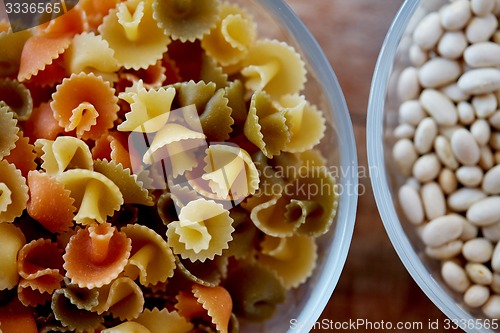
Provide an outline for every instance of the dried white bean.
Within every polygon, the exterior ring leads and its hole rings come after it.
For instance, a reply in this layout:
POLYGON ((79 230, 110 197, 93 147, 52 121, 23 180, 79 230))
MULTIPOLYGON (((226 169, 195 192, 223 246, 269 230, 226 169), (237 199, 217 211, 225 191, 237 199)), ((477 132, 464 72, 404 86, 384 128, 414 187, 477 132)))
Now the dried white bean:
POLYGON ((451 126, 440 126, 438 127, 438 131, 439 135, 441 135, 445 137, 450 141, 455 131, 459 129, 461 129, 464 127, 461 125, 453 125, 451 126))
POLYGON ((470 97, 470 95, 466 94, 459 88, 457 83, 455 82, 440 88, 440 91, 443 93, 450 99, 454 102, 460 102, 468 100, 470 97))
POLYGON ((461 57, 464 51, 468 47, 468 42, 463 32, 459 31, 450 31, 444 33, 441 38, 438 44, 437 48, 440 55, 445 58, 453 60, 461 57))
POLYGON ((446 260, 451 259, 461 253, 463 244, 463 241, 459 240, 456 240, 437 247, 427 246, 426 245, 425 252, 429 257, 436 259, 442 260, 446 260))
POLYGON ((413 176, 422 183, 434 180, 439 174, 441 167, 441 165, 437 157, 433 152, 428 154, 424 155, 417 159, 413 166, 412 171, 413 176))
POLYGON ((492 254, 491 262, 491 266, 494 272, 499 273, 500 273, 500 243, 497 243, 492 254))
POLYGON ((493 274, 489 268, 483 264, 477 263, 470 263, 470 262, 465 265, 465 269, 469 278, 473 282, 477 284, 484 285, 488 285, 492 283, 493 278, 493 274))
POLYGON ((446 201, 442 190, 439 185, 435 182, 425 183, 422 187, 420 194, 427 219, 432 220, 441 216, 445 215, 446 211, 446 201))
POLYGON ((463 224, 463 231, 460 237, 460 240, 465 241, 463 242, 468 241, 474 239, 478 236, 479 228, 475 226, 469 222, 465 219, 462 220, 463 224))
POLYGON ((500 296, 498 295, 491 295, 486 303, 483 305, 482 310, 487 317, 495 319, 500 319, 500 296))
POLYGON ((498 109, 496 112, 491 115, 488 119, 490 125, 494 128, 498 130, 500 129, 500 112, 498 109))
POLYGON ((464 258, 471 262, 480 263, 485 263, 492 258, 493 250, 493 246, 490 241, 484 238, 476 238, 468 241, 464 243, 462 250, 462 255, 463 253, 464 258))
POLYGON ((485 193, 492 194, 500 194, 500 165, 496 165, 496 166, 487 171, 484 177, 482 184, 482 189, 485 193))
POLYGON ((440 246, 448 242, 455 240, 459 238, 463 231, 463 225, 462 220, 464 219, 461 215, 455 214, 450 214, 448 215, 442 216, 434 219, 429 222, 423 227, 422 234, 422 239, 424 243, 429 246, 440 246))
POLYGON ((465 30, 465 34, 467 39, 470 43, 475 43, 488 41, 494 34, 498 26, 498 21, 494 14, 488 14, 484 16, 478 16, 472 17, 467 26, 465 30))
POLYGON ((499 293, 500 295, 500 274, 496 273, 494 273, 493 276, 493 280, 491 285, 490 286, 491 290, 496 293, 499 293))
POLYGON ((475 119, 475 116, 474 109, 470 103, 463 101, 464 102, 460 102, 457 106, 457 110, 460 123, 464 125, 468 125, 473 123, 475 119))
POLYGON ((438 177, 438 182, 442 189, 444 193, 448 195, 452 193, 457 189, 458 183, 454 172, 447 168, 443 168, 438 177))
POLYGON ((435 88, 443 86, 457 80, 456 79, 460 76, 462 72, 461 67, 457 61, 447 59, 445 58, 437 57, 431 59, 419 68, 418 72, 418 76, 420 84, 425 88, 435 88))
POLYGON ((475 113, 478 118, 486 118, 492 115, 496 111, 497 107, 497 100, 495 95, 491 93, 492 94, 486 94, 473 97, 472 101, 472 105, 474 109, 475 113))
POLYGON ((409 51, 409 57, 410 61, 414 66, 419 67, 425 63, 428 59, 429 58, 427 52, 421 49, 419 45, 414 44, 410 46, 409 51))
POLYGON ((458 161, 465 165, 474 165, 478 163, 480 156, 480 150, 478 145, 471 133, 467 129, 461 128, 455 131, 452 136, 451 141, 451 147, 454 155, 458 161))
POLYGON ((408 100, 400 104, 398 114, 400 123, 406 123, 411 125, 416 126, 427 116, 426 112, 423 109, 418 100, 408 100))
POLYGON ((471 45, 466 48, 463 54, 464 59, 467 65, 471 67, 495 67, 500 65, 500 46, 499 44, 487 41, 489 42, 484 42, 476 43, 471 45))
POLYGON ((424 50, 428 50, 434 48, 441 36, 443 32, 440 22, 439 14, 435 12, 431 12, 424 17, 417 25, 413 33, 413 41, 420 47, 424 50))
POLYGON ((500 88, 500 70, 493 68, 480 68, 478 69, 473 69, 465 72, 461 76, 458 81, 458 85, 465 93, 472 94, 484 94, 493 92, 500 88))
POLYGON ((408 139, 401 139, 396 142, 393 148, 393 158, 402 173, 406 176, 411 175, 413 165, 417 159, 418 155, 416 151, 412 142, 408 139))
POLYGON ((422 106, 436 121, 440 125, 449 126, 457 124, 458 118, 457 111, 455 105, 446 95, 439 91, 434 89, 425 89, 421 94, 419 99, 422 106))
POLYGON ((496 223, 491 225, 480 228, 483 235, 483 236, 493 242, 498 242, 500 239, 500 223, 496 223))
POLYGON ((493 0, 471 0, 471 7, 472 11, 475 15, 482 16, 492 13, 493 10, 495 6, 495 1, 493 0))
POLYGON ((487 120, 483 119, 478 119, 471 125, 470 130, 471 133, 476 140, 476 142, 480 145, 486 145, 489 141, 491 133, 491 131, 490 126, 487 120))
POLYGON ((480 147, 480 153, 481 155, 478 164, 483 170, 488 170, 493 167, 494 163, 493 153, 492 152, 489 146, 485 145, 480 147))
POLYGON ((440 20, 443 27, 448 30, 459 30, 465 27, 472 15, 469 0, 458 0, 452 2, 441 9, 440 13, 440 20))
POLYGON ((464 303, 469 306, 475 308, 481 307, 482 306, 486 303, 490 296, 490 292, 489 288, 481 285, 472 285, 472 286, 468 288, 466 292, 464 294, 464 303))
POLYGON ((456 175, 458 182, 467 187, 475 187, 482 183, 483 177, 483 171, 480 167, 476 166, 462 166, 456 170, 456 175))
POLYGON ((453 261, 449 260, 450 261, 445 261, 442 265, 441 270, 441 274, 445 282, 449 287, 458 292, 464 292, 468 289, 470 285, 470 281, 463 267, 459 265, 453 261))
POLYGON ((402 139, 406 138, 409 139, 413 138, 413 137, 415 130, 414 126, 407 124, 403 123, 403 124, 397 126, 394 130, 393 134, 396 139, 402 139))
POLYGON ((457 212, 464 212, 472 206, 476 202, 486 198, 486 194, 480 190, 476 188, 461 188, 449 195, 447 199, 448 206, 453 210, 457 212))
POLYGON ((420 92, 421 87, 420 87, 418 75, 418 70, 414 67, 406 67, 401 73, 398 82, 398 95, 401 101, 405 101, 417 98, 420 92))
POLYGON ((490 136, 489 145, 494 149, 499 150, 500 148, 500 132, 496 132, 496 131, 490 134, 490 136))
POLYGON ((468 220, 472 223, 477 226, 487 226, 496 223, 500 221, 500 196, 491 196, 480 200, 471 205, 467 211, 466 215, 468 220))
POLYGON ((417 127, 414 136, 414 142, 415 148, 418 153, 423 154, 428 153, 432 148, 434 140, 436 137, 438 132, 438 128, 436 122, 432 118, 428 117, 428 118, 423 119, 417 127))
POLYGON ((412 187, 408 185, 403 185, 399 190, 399 202, 404 213, 408 220, 412 223, 416 225, 421 224, 424 219, 424 212, 421 200, 419 195, 417 191, 412 187))

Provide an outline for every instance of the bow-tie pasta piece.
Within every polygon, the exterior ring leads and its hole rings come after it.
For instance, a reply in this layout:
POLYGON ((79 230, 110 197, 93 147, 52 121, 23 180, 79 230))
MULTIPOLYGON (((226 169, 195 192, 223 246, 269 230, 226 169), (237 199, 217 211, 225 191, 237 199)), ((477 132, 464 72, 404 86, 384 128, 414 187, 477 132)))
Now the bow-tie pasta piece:
POLYGON ((161 282, 165 282, 169 278, 173 276, 175 267, 175 259, 171 250, 164 239, 153 230, 141 225, 130 225, 120 229, 122 230, 132 242, 132 248, 129 260, 124 270, 124 274, 134 279, 138 277, 141 284, 145 286, 155 285, 161 282))
POLYGON ((242 81, 238 80, 230 82, 225 89, 226 92, 225 97, 229 100, 228 105, 232 110, 231 116, 234 121, 236 126, 243 127, 248 114, 248 109, 245 100, 245 90, 242 81))
POLYGON ((285 218, 289 224, 296 225, 296 231, 298 234, 317 237, 326 233, 331 225, 336 214, 339 199, 338 188, 334 177, 329 173, 325 167, 312 167, 306 170, 301 169, 299 175, 291 184, 292 199, 286 208, 285 218))
POLYGON ((207 287, 195 284, 192 288, 192 291, 198 302, 202 304, 203 307, 211 318, 213 324, 215 324, 217 332, 227 333, 232 311, 232 301, 231 296, 226 289, 220 286, 212 287, 207 287))
POLYGON ((94 147, 92 148, 91 152, 94 159, 99 159, 103 160, 106 159, 112 161, 117 164, 121 164, 125 169, 131 169, 130 153, 127 148, 127 140, 121 133, 114 131, 105 134, 95 141, 94 147))
POLYGON ((290 140, 291 134, 286 123, 285 112, 276 108, 273 104, 269 95, 263 91, 257 91, 252 96, 249 112, 244 127, 244 132, 249 141, 258 147, 266 157, 271 158, 276 155, 279 155, 286 146, 290 140))
POLYGON ((193 42, 197 39, 201 39, 206 34, 215 26, 220 8, 220 4, 218 0, 199 0, 195 1, 189 0, 155 0, 153 4, 154 16, 157 21, 159 26, 164 30, 165 34, 170 35, 172 39, 184 42, 188 41, 193 42))
POLYGON ((213 59, 205 54, 203 54, 202 59, 202 64, 201 68, 200 77, 201 81, 215 83, 216 89, 225 88, 228 84, 228 74, 224 73, 223 68, 219 66, 213 59))
POLYGON ((78 74, 83 72, 88 73, 93 73, 102 77, 110 81, 116 81, 118 76, 114 73, 120 69, 115 58, 114 57, 114 51, 110 48, 108 43, 99 35, 96 35, 92 32, 88 33, 86 32, 75 36, 72 40, 71 44, 64 54, 65 67, 68 72, 78 74))
POLYGON ((27 181, 29 189, 30 198, 28 202, 27 209, 28 214, 52 233, 60 233, 69 229, 73 224, 74 213, 76 209, 73 205, 74 199, 70 197, 71 192, 65 189, 63 185, 54 178, 47 174, 37 171, 29 171, 27 181))
POLYGON ((202 46, 206 52, 210 56, 223 66, 233 65, 241 61, 248 53, 255 41, 256 37, 256 25, 252 17, 246 11, 235 5, 225 3, 221 7, 219 18, 216 26, 202 39, 202 46))
POLYGON ((228 290, 232 297, 234 313, 244 318, 255 321, 262 321, 272 317, 276 309, 277 305, 285 301, 285 289, 275 273, 257 264, 241 264, 243 265, 235 269, 224 283, 224 287, 228 290))
POLYGON ((95 307, 99 305, 99 289, 95 288, 96 289, 81 288, 76 285, 73 285, 69 283, 66 283, 66 287, 64 289, 64 293, 67 298, 80 309, 83 309, 88 311, 92 311, 95 307))
POLYGON ((52 64, 54 60, 59 58, 69 46, 72 39, 66 36, 59 37, 37 36, 36 35, 29 38, 24 45, 20 60, 20 65, 17 79, 21 82, 29 80, 34 76, 38 75, 39 72, 44 70, 48 65, 52 64))
POLYGON ((295 288, 306 281, 311 275, 314 268, 316 267, 318 254, 314 238, 305 236, 293 235, 294 236, 283 238, 278 238, 266 236, 261 243, 261 251, 258 255, 258 261, 264 266, 275 272, 282 281, 285 289, 295 288))
POLYGON ((235 207, 230 210, 230 216, 234 219, 233 226, 236 230, 232 233, 233 239, 229 244, 229 248, 225 254, 233 257, 237 259, 241 259, 248 258, 254 255, 255 250, 257 247, 259 234, 258 230, 252 222, 249 213, 241 207, 235 207))
POLYGON ((21 279, 17 287, 17 297, 21 304, 27 307, 36 307, 42 305, 42 306, 51 300, 52 294, 47 292, 43 292, 37 289, 33 286, 31 281, 23 279, 21 279))
POLYGON ((70 240, 66 248, 66 252, 63 257, 66 276, 71 279, 71 283, 76 284, 80 287, 93 288, 98 288, 110 283, 113 280, 122 272, 128 261, 131 249, 131 241, 123 232, 119 232, 116 228, 108 224, 94 224, 78 231, 70 240))
POLYGON ((244 150, 240 148, 223 144, 210 145, 207 150, 205 159, 204 175, 202 175, 202 179, 209 181, 209 186, 213 192, 222 199, 228 199, 237 201, 255 193, 259 185, 259 174, 249 154, 244 150))
POLYGON ((181 209, 179 216, 179 221, 175 221, 169 224, 167 234, 169 247, 171 246, 175 254, 179 254, 182 258, 191 260, 193 262, 198 260, 202 262, 208 259, 212 260, 217 255, 221 255, 223 250, 228 248, 228 242, 232 240, 231 233, 235 230, 231 225, 233 221, 228 211, 224 209, 222 205, 210 200, 200 199, 191 202, 181 209))
POLYGON ((24 121, 29 119, 31 115, 33 107, 33 102, 31 94, 29 90, 21 83, 17 81, 7 78, 3 78, 5 79, 0 79, 0 104, 6 103, 14 113, 14 117, 21 121, 24 121))
POLYGON ((115 91, 108 82, 93 74, 79 73, 81 74, 73 74, 68 78, 64 79, 52 96, 53 100, 51 104, 55 117, 59 124, 67 132, 75 131, 77 137, 85 140, 89 139, 96 140, 100 137, 108 130, 113 127, 113 122, 117 119, 118 105, 118 99, 115 95, 115 91))
POLYGON ((12 289, 17 285, 19 278, 17 259, 17 255, 20 249, 25 245, 26 241, 25 237, 21 230, 13 224, 7 223, 0 223, 0 244, 2 244, 2 250, 0 253, 0 270, 2 273, 0 276, 0 290, 12 289))
POLYGON ((33 145, 29 143, 29 138, 25 136, 22 131, 19 131, 17 135, 18 135, 18 139, 15 143, 15 147, 9 152, 11 153, 3 158, 10 163, 15 165, 17 169, 19 169, 24 177, 27 177, 29 171, 37 169, 37 164, 35 163, 36 155, 33 145))
POLYGON ((115 8, 120 1, 118 0, 98 0, 100 1, 92 0, 80 0, 77 5, 82 9, 86 16, 90 31, 96 31, 99 25, 102 23, 103 19, 108 13, 111 9, 115 8))
POLYGON ((15 218, 21 216, 24 210, 27 206, 28 196, 28 187, 26 183, 26 179, 22 176, 21 172, 13 165, 2 159, 0 162, 0 223, 7 222, 13 222, 15 218))
POLYGON ((72 303, 72 296, 68 292, 66 288, 62 288, 55 291, 52 296, 51 307, 55 317, 62 325, 70 331, 87 332, 94 332, 95 330, 104 320, 103 316, 93 312, 84 309, 80 309, 77 305, 72 303))
POLYGON ((0 102, 0 133, 3 133, 0 136, 0 159, 10 154, 10 151, 16 146, 16 142, 19 138, 17 134, 19 131, 19 127, 17 127, 17 121, 14 116, 14 112, 7 105, 0 102))
POLYGON ((4 26, 5 21, 0 21, 0 48, 2 51, 0 54, 0 62, 2 65, 0 68, 0 76, 5 77, 16 76, 19 70, 21 59, 21 55, 26 41, 32 36, 32 32, 29 30, 24 30, 14 33, 10 30, 7 22, 7 27, 4 26))
POLYGON ((126 120, 116 128, 120 131, 130 131, 150 133, 159 131, 167 123, 170 113, 170 109, 176 92, 173 87, 153 89, 146 89, 142 80, 139 80, 135 86, 125 92, 119 94, 120 99, 124 100, 130 104, 131 111, 125 114, 126 120))
POLYGON ((124 204, 139 204, 149 206, 153 206, 154 204, 153 200, 150 194, 143 186, 142 182, 138 180, 136 175, 131 173, 130 169, 125 169, 121 164, 117 164, 113 161, 101 160, 96 160, 94 163, 94 170, 102 174, 114 182, 118 186, 123 196, 124 204))
POLYGON ((118 187, 114 182, 105 176, 95 171, 80 169, 75 169, 63 172, 57 176, 57 180, 64 184, 64 188, 71 190, 71 196, 75 201, 78 212, 74 218, 77 223, 84 224, 90 224, 96 221, 100 223, 106 222, 108 216, 112 216, 115 211, 119 210, 123 202, 123 196, 118 187))
POLYGON ((39 156, 43 162, 41 166, 48 174, 53 175, 61 174, 62 172, 73 169, 82 169, 93 170, 93 162, 92 155, 88 146, 85 142, 77 138, 69 136, 61 136, 53 140, 39 139, 34 143, 39 156))
POLYGON ((243 61, 243 68, 241 73, 245 78, 245 85, 247 89, 255 91, 264 90, 274 99, 276 99, 283 95, 299 93, 303 88, 306 81, 306 72, 305 65, 299 53, 291 46, 283 42, 265 39, 257 41, 250 49, 248 54, 243 61))
POLYGON ((89 31, 89 26, 86 14, 80 6, 75 6, 63 14, 56 18, 52 19, 45 23, 35 27, 35 31, 36 31, 38 35, 52 37, 66 37, 70 38, 77 34, 84 32, 89 31))
POLYGON ((18 305, 20 304, 14 301, 9 304, 2 309, 4 310, 0 312, 0 320, 2 332, 12 332, 35 333, 39 333, 36 322, 34 316, 29 309, 24 308, 18 305))
POLYGON ((322 112, 317 109, 317 107, 306 101, 304 96, 298 95, 285 95, 280 98, 278 105, 278 107, 285 111, 285 117, 287 121, 287 125, 291 133, 290 141, 286 144, 283 150, 289 152, 295 153, 307 151, 311 149, 318 144, 323 137, 326 130, 325 119, 322 112))
POLYGON ((158 27, 157 22, 153 17, 152 0, 138 1, 140 0, 130 0, 118 4, 116 8, 112 9, 104 19, 98 30, 104 39, 114 51, 114 56, 120 66, 128 69, 132 68, 136 70, 140 68, 145 68, 156 63, 162 56, 167 51, 167 47, 170 42, 170 38, 158 27))
MULTIPOLYGON (((166 74, 167 70, 163 65, 162 60, 158 60, 154 65, 151 65, 145 69, 133 70, 127 70, 119 74, 119 79, 126 87, 135 85, 140 81, 142 81, 145 88, 148 89, 156 89, 162 87, 164 82, 167 78, 166 74)), ((121 89, 116 89, 119 91, 121 89)))
POLYGON ((127 277, 119 277, 110 284, 104 286, 98 290, 98 305, 91 310, 100 314, 106 313, 111 314, 114 318, 118 318, 121 320, 131 320, 136 318, 143 312, 144 304, 144 298, 142 290, 134 281, 127 277))
MULTIPOLYGON (((32 113, 29 119, 25 122, 23 127, 26 135, 30 138, 30 142, 33 143, 37 138, 49 140, 55 140, 59 134, 63 133, 64 129, 60 127, 58 121, 54 117, 53 111, 50 105, 50 101, 42 103, 33 109, 32 113)), ((0 118, 0 124, 2 123, 0 118)), ((1 142, 0 145, 1 148, 1 142)))
POLYGON ((177 270, 188 280, 194 282, 194 283, 208 287, 214 287, 220 284, 223 278, 227 276, 228 265, 229 263, 229 257, 224 254, 220 256, 215 256, 213 260, 206 260, 203 262, 199 261, 193 262, 188 259, 181 259, 179 256, 175 255, 177 270))
POLYGON ((135 322, 131 321, 129 322, 125 322, 114 327, 105 329, 100 332, 102 333, 151 333, 151 331, 144 326, 135 322))
POLYGON ((193 325, 190 323, 177 312, 176 311, 170 312, 166 309, 158 310, 156 307, 152 310, 146 309, 138 318, 134 320, 136 322, 147 328, 151 333, 188 333, 192 331, 193 325))

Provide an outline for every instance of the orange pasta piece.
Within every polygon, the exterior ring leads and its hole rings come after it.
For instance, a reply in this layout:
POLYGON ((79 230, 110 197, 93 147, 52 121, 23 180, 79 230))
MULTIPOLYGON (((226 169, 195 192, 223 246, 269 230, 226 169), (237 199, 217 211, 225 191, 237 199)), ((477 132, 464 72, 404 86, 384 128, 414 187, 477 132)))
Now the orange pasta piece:
POLYGON ((130 156, 127 148, 127 144, 126 139, 121 133, 115 132, 110 132, 100 137, 95 143, 95 145, 92 150, 92 155, 94 159, 111 160, 116 162, 116 164, 122 164, 124 168, 131 168, 130 156))
POLYGON ((73 222, 74 213, 76 209, 73 205, 74 199, 70 197, 71 192, 65 189, 63 185, 47 174, 36 171, 30 171, 28 174, 28 185, 30 193, 30 199, 28 202, 27 211, 30 216, 42 224, 45 228, 54 233, 66 231, 72 226, 73 222))
POLYGON ((131 250, 131 240, 122 232, 118 232, 117 229, 109 224, 104 224, 87 226, 87 228, 79 230, 70 240, 66 248, 66 252, 63 257, 65 262, 64 267, 67 272, 66 276, 71 279, 72 283, 78 284, 79 287, 94 288, 99 288, 115 279, 123 270, 128 261, 131 250))
POLYGON ((29 309, 26 308, 16 300, 0 308, 0 328, 3 333, 37 333, 38 331, 33 315, 29 309))
POLYGON ((64 14, 41 25, 37 27, 37 29, 41 35, 51 36, 52 37, 67 36, 71 37, 79 33, 84 32, 89 30, 89 26, 86 14, 81 7, 76 6, 64 14))
POLYGON ((212 323, 216 325, 217 332, 227 333, 229 322, 232 312, 232 301, 231 296, 227 290, 221 286, 211 287, 206 287, 201 285, 195 284, 192 288, 193 293, 197 300, 208 313, 208 314, 212 319, 212 323))
POLYGON ((42 305, 48 302, 52 297, 51 293, 42 291, 37 288, 36 284, 41 285, 43 284, 36 281, 32 280, 21 279, 20 283, 19 283, 17 288, 18 298, 23 305, 28 306, 33 306, 42 305))
POLYGON ((191 321, 194 318, 204 316, 206 315, 206 311, 203 307, 193 295, 192 292, 180 291, 176 298, 177 302, 175 306, 181 316, 191 321))
POLYGON ((85 140, 89 139, 96 140, 113 127, 113 122, 117 119, 118 105, 118 99, 115 95, 115 91, 108 82, 104 81, 102 77, 89 74, 82 73, 77 75, 73 74, 70 78, 64 79, 62 83, 57 87, 57 91, 52 96, 53 100, 51 103, 55 118, 58 122, 67 132, 76 131, 76 136, 85 140))
POLYGON ((69 46, 71 42, 70 37, 64 36, 58 37, 36 36, 32 36, 26 41, 21 55, 19 72, 17 79, 22 82, 29 79, 50 64, 62 54, 69 46))
POLYGON ((29 120, 24 123, 24 129, 32 144, 38 138, 50 140, 55 140, 58 135, 62 133, 64 129, 60 127, 54 116, 50 103, 46 103, 41 103, 38 107, 34 108, 31 116, 29 120))
POLYGON ((15 149, 11 150, 9 155, 5 157, 8 162, 15 165, 17 169, 19 169, 24 177, 27 177, 29 170, 35 170, 37 166, 35 162, 36 156, 33 145, 29 143, 29 138, 24 136, 22 131, 18 131, 18 139, 15 144, 16 144, 15 149))
POLYGON ((39 71, 37 74, 32 76, 28 82, 32 83, 33 85, 37 85, 43 87, 52 87, 62 82, 63 79, 67 76, 66 71, 62 57, 60 57, 53 60, 51 64, 46 65, 44 69, 39 71))

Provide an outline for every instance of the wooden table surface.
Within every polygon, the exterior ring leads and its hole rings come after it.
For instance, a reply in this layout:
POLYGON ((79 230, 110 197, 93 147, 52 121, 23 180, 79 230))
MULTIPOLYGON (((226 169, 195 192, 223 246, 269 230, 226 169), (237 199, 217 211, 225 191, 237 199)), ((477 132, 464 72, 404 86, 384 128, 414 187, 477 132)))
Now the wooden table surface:
MULTIPOLYGON (((407 272, 392 246, 384 228, 377 210, 368 176, 358 180, 367 193, 359 196, 358 210, 354 235, 346 264, 339 282, 330 301, 319 320, 332 320, 336 322, 364 319, 374 322, 410 322, 419 321, 427 324, 429 320, 438 320, 442 324, 445 317, 424 294, 407 272)), ((385 36, 403 0, 286 0, 319 42, 335 71, 343 90, 349 108, 357 143, 359 165, 367 168, 366 141, 366 125, 367 107, 371 80, 376 61, 385 36)))

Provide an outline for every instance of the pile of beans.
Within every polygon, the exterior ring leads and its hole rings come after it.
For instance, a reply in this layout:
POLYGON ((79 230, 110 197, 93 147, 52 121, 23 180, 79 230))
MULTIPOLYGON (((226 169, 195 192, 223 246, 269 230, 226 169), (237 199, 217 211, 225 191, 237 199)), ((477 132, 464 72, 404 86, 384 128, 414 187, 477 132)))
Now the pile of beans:
POLYGON ((463 303, 470 307, 482 309, 486 316, 500 319, 500 32, 499 24, 500 0, 455 0, 446 3, 438 10, 427 13, 416 25, 412 35, 412 44, 408 51, 411 64, 400 72, 397 89, 401 103, 398 110, 399 122, 393 133, 397 140, 392 151, 394 160, 407 180, 398 193, 400 205, 408 220, 417 226, 427 255, 441 261, 441 274, 443 279, 452 290, 463 294, 463 303))

